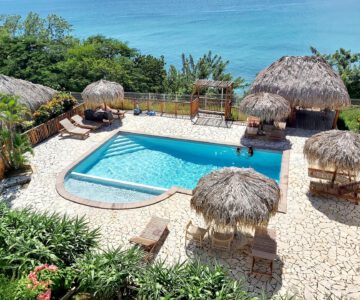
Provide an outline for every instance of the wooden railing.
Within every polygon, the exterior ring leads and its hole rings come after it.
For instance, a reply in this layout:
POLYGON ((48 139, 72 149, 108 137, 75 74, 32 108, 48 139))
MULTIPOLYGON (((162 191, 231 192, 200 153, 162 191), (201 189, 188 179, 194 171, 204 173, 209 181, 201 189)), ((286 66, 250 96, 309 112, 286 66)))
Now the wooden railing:
POLYGON ((73 115, 78 114, 83 115, 84 109, 84 105, 83 103, 76 106, 72 109, 48 121, 25 132, 24 132, 28 137, 33 146, 52 136, 58 133, 62 127, 59 123, 62 120, 66 118, 71 118, 73 115))

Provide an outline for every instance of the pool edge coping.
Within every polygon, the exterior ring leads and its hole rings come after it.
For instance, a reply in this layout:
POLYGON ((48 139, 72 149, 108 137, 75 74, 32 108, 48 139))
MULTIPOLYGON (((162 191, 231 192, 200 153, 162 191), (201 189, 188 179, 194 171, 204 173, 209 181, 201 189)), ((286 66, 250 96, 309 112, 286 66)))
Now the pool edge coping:
MULTIPOLYGON (((243 146, 241 143, 221 142, 210 140, 205 140, 179 137, 175 136, 150 134, 142 132, 130 130, 122 130, 121 128, 116 130, 102 140, 98 144, 91 148, 69 165, 57 175, 55 187, 58 194, 65 199, 80 204, 96 208, 117 210, 128 209, 132 209, 144 207, 163 201, 168 198, 177 193, 183 194, 191 196, 194 191, 187 189, 175 186, 172 187, 165 192, 149 199, 130 203, 116 203, 104 202, 83 198, 69 193, 65 188, 64 183, 67 173, 78 164, 119 133, 144 135, 149 136, 187 141, 228 146, 243 146)), ((279 184, 281 193, 279 204, 278 212, 286 213, 287 207, 287 192, 288 184, 289 162, 290 150, 277 149, 270 147, 255 147, 260 149, 274 151, 282 151, 282 158, 280 174, 280 180, 279 184)))

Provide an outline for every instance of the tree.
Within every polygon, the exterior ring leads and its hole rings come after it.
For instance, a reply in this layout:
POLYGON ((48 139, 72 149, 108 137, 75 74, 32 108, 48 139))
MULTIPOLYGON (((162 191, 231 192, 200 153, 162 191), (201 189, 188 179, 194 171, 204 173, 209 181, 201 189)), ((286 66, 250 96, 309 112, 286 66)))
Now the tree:
POLYGON ((316 48, 312 47, 310 49, 313 54, 317 56, 322 57, 333 67, 335 71, 339 73, 347 88, 351 98, 360 98, 360 53, 352 53, 351 50, 346 50, 341 48, 332 54, 321 54, 316 48))
MULTIPOLYGON (((208 53, 199 58, 196 63, 191 53, 187 58, 184 53, 182 56, 182 67, 181 71, 176 70, 176 67, 170 66, 167 78, 167 91, 171 93, 179 93, 191 94, 193 82, 197 79, 222 80, 229 81, 234 81, 234 88, 241 88, 246 86, 244 80, 240 77, 234 79, 230 73, 226 73, 226 69, 230 61, 224 61, 221 56, 213 55, 210 50, 208 53)), ((211 93, 218 93, 219 91, 212 90, 211 93)))

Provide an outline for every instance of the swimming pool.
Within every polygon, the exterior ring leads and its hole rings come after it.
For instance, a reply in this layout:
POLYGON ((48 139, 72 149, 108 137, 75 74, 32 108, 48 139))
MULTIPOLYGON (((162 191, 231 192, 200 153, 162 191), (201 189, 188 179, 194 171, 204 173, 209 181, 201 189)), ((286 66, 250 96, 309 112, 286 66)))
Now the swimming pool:
POLYGON ((67 171, 64 177, 63 187, 67 195, 72 195, 79 199, 85 199, 105 203, 138 203, 163 194, 173 187, 177 187, 188 190, 192 190, 200 178, 214 170, 224 167, 232 166, 241 167, 250 167, 263 174, 279 182, 282 156, 281 152, 266 150, 255 149, 253 156, 249 156, 245 147, 239 153, 235 146, 216 144, 128 133, 121 133, 114 136, 81 161, 67 171))

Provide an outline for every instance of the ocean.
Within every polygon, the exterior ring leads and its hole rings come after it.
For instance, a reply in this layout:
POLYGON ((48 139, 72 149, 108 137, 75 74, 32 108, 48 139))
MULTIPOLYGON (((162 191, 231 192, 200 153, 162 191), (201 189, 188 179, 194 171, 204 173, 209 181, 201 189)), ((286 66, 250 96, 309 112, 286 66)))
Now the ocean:
POLYGON ((249 83, 259 71, 283 55, 305 55, 310 54, 309 46, 313 46, 324 53, 330 53, 341 47, 360 52, 360 0, 184 0, 75 0, 0 0, 0 14, 18 14, 24 16, 31 11, 36 12, 43 16, 52 13, 60 15, 66 19, 73 25, 74 35, 81 38, 96 34, 101 34, 128 42, 129 46, 137 48, 144 54, 151 54, 157 56, 164 55, 168 66, 174 64, 179 67, 181 63, 181 53, 191 54, 196 58, 210 50, 230 61, 228 69, 234 76, 243 76, 249 83))

